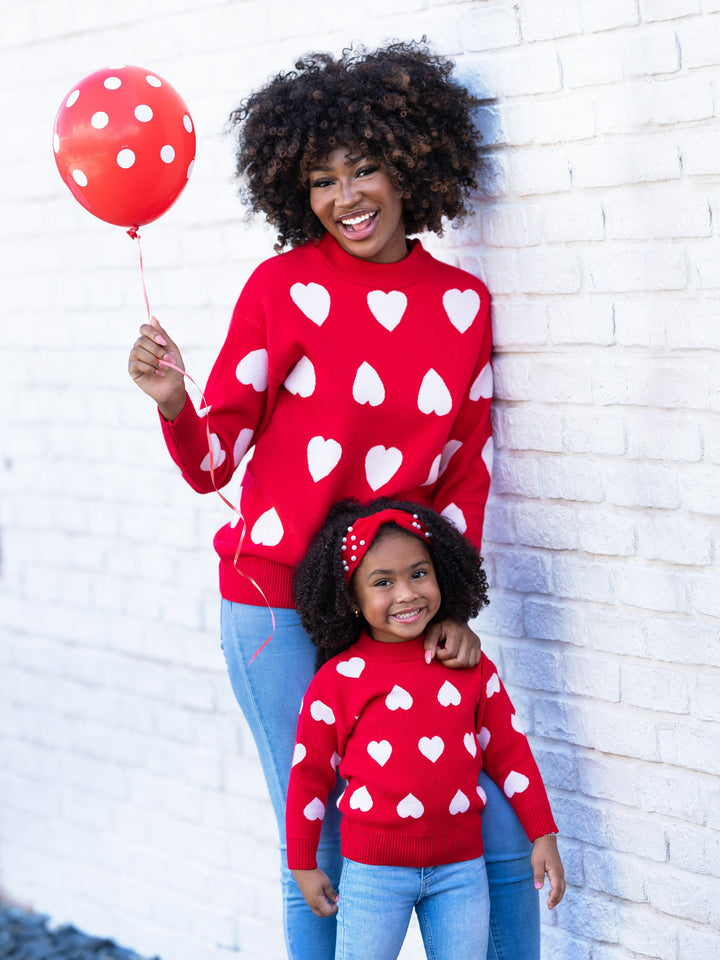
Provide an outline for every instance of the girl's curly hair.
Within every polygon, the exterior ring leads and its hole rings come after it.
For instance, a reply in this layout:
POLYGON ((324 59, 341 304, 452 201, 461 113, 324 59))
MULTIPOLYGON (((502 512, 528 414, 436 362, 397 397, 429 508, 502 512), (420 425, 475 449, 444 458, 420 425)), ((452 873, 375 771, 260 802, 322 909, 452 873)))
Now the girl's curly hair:
MULTIPOLYGON (((353 499, 343 499, 333 507, 295 572, 294 587, 295 602, 303 625, 317 647, 317 667, 357 642, 365 625, 364 619, 354 615, 355 604, 345 583, 341 547, 348 528, 359 518, 390 508, 417 514, 431 534, 432 542, 422 541, 430 550, 441 595, 441 606, 434 620, 452 619, 466 623, 488 603, 486 574, 482 568, 482 559, 475 548, 454 525, 429 507, 411 502, 379 497, 364 505, 353 499)), ((394 529, 410 534, 394 524, 383 524, 373 542, 377 543, 387 530, 394 529)))
POLYGON ((426 230, 442 235, 442 217, 452 220, 468 214, 468 200, 484 168, 480 134, 470 114, 479 101, 466 88, 452 78, 453 62, 429 52, 424 39, 420 42, 393 42, 370 53, 347 48, 337 60, 326 53, 312 53, 297 61, 294 71, 281 72, 239 105, 229 116, 228 127, 236 139, 236 177, 245 185, 241 193, 254 213, 262 213, 278 232, 277 250, 320 238, 325 231, 309 206, 309 174, 312 164, 338 148, 356 149, 369 158, 381 161, 402 198, 406 232, 411 235, 426 230))

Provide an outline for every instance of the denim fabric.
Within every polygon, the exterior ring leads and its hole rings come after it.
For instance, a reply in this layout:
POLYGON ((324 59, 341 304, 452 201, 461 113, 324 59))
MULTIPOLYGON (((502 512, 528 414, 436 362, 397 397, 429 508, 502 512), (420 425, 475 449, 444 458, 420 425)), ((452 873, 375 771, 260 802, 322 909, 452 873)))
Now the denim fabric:
MULTIPOLYGON (((275 609, 276 629, 272 640, 249 666, 249 661, 271 632, 271 615, 265 607, 236 604, 222 600, 222 646, 232 687, 256 743, 279 829, 285 936, 289 960, 334 960, 336 919, 316 917, 308 908, 286 865, 284 805, 301 699, 314 672, 315 650, 293 609, 275 609)), ((534 888, 530 857, 531 845, 502 791, 483 772, 480 782, 489 800, 483 815, 484 854, 490 891, 490 932, 487 960, 540 960, 539 894, 534 888)), ((338 890, 342 865, 339 847, 339 815, 334 798, 328 803, 317 861, 338 890)))
POLYGON ((489 894, 484 858, 425 868, 367 865, 346 859, 341 877, 335 960, 397 960, 414 909, 417 915, 428 960, 475 960, 485 956, 488 939, 489 894))

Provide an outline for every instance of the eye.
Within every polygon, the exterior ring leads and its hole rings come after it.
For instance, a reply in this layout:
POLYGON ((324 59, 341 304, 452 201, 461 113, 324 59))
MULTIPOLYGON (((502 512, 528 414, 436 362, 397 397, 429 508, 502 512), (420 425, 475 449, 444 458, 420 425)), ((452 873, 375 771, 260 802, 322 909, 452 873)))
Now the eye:
POLYGON ((388 578, 381 578, 383 579, 376 580, 373 584, 374 587, 379 588, 383 588, 389 586, 391 582, 388 578))
POLYGON ((315 180, 311 180, 310 184, 310 188, 321 188, 329 186, 332 184, 332 180, 329 178, 319 178, 315 180))
POLYGON ((359 177, 365 177, 370 175, 374 173, 379 169, 379 165, 369 165, 358 170, 356 175, 359 177))
POLYGON ((427 576, 428 571, 425 569, 419 569, 413 572, 412 579, 420 579, 427 576))

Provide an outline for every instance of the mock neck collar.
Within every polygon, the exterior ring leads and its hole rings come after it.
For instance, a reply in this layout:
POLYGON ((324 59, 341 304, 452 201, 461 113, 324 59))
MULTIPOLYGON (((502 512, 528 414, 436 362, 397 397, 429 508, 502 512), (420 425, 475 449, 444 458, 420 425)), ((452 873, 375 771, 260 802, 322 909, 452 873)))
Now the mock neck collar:
POLYGON ((417 282, 425 277, 428 270, 430 255, 426 252, 418 239, 408 240, 409 255, 399 261, 387 264, 364 260, 347 253, 330 234, 326 233, 320 241, 309 245, 326 263, 332 270, 351 282, 373 288, 397 289, 417 282))
POLYGON ((402 662, 424 659, 424 634, 408 640, 391 643, 373 640, 367 633, 363 632, 357 642, 343 653, 348 658, 352 656, 365 656, 375 660, 387 662, 402 662))

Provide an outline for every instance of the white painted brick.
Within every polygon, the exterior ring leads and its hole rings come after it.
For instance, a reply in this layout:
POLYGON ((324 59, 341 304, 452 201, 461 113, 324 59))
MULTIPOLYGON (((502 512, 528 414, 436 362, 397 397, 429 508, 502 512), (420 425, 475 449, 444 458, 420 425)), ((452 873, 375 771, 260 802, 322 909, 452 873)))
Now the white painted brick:
POLYGON ((717 40, 720 33, 720 18, 716 14, 707 16, 696 16, 677 25, 678 41, 682 56, 682 65, 687 69, 717 65, 717 40))
POLYGON ((579 0, 583 28, 585 32, 603 31, 621 27, 631 26, 638 22, 638 13, 636 0, 609 0, 601 5, 589 0, 579 0))
POLYGON ((611 597, 611 580, 607 564, 589 561, 585 558, 579 560, 572 556, 563 554, 553 557, 552 565, 554 590, 556 595, 568 599, 604 603, 609 602, 611 597))
POLYGON ((578 538, 575 519, 576 514, 573 508, 560 504, 543 504, 534 502, 518 503, 515 509, 515 526, 518 542, 530 546, 560 550, 577 548, 578 538))
POLYGON ((701 567, 710 564, 714 558, 713 539, 708 534, 707 524, 673 516, 657 515, 650 518, 640 518, 637 523, 638 539, 638 554, 649 559, 663 559, 671 562, 701 567))
POLYGON ((695 770, 717 776, 720 771, 720 747, 714 733, 715 729, 714 724, 700 721, 681 721, 675 718, 673 722, 660 721, 657 726, 657 740, 662 761, 677 766, 682 764, 688 770, 695 770))
POLYGON ((654 81, 643 79, 630 79, 593 89, 593 103, 596 126, 596 133, 601 134, 631 134, 651 123, 653 115, 654 89, 654 81))
POLYGON ((665 238, 710 236, 712 231, 710 209, 705 191, 677 187, 673 189, 651 186, 636 199, 613 197, 604 202, 608 239, 635 239, 648 240, 665 238))
POLYGON ((586 852, 584 858, 585 875, 590 886, 594 889, 618 898, 642 903, 648 900, 645 890, 645 864, 641 860, 629 857, 619 857, 616 853, 591 847, 586 852))
POLYGON ((704 927, 694 927, 686 923, 680 925, 677 934, 677 960, 698 960, 698 958, 712 958, 717 949, 717 931, 704 927))
POLYGON ((495 420, 495 428, 500 446, 509 448, 515 451, 522 450, 531 450, 549 452, 560 452, 562 448, 562 425, 555 412, 520 407, 507 407, 498 411, 495 420))
POLYGON ((619 702, 621 698, 620 693, 620 670, 617 664, 605 656, 592 653, 586 655, 574 654, 563 667, 563 689, 569 693, 592 699, 598 699, 611 702, 619 702))
POLYGON ((523 593, 535 593, 548 594, 552 592, 551 579, 551 559, 543 554, 526 552, 520 553, 513 551, 496 551, 493 556, 494 570, 495 574, 493 584, 500 588, 517 590, 523 593))
POLYGON ((680 495, 684 506, 689 509, 701 514, 717 515, 720 510, 720 501, 718 497, 720 490, 720 479, 717 475, 717 470, 696 466, 687 469, 680 474, 679 485, 680 495))
POLYGON ((564 87, 574 88, 600 84, 618 83, 623 77, 622 63, 619 55, 617 38, 613 32, 605 35, 585 35, 560 41, 558 48, 564 87))
POLYGON ((720 630, 717 626, 701 624, 695 620, 691 623, 684 623, 662 618, 651 618, 646 622, 648 656, 661 661, 713 666, 720 666, 720 630))
POLYGON ((638 663, 628 662, 621 667, 623 701, 646 709, 655 709, 656 705, 661 704, 664 711, 675 713, 689 713, 689 692, 687 680, 682 669, 673 670, 647 663, 638 663))
POLYGON ((582 636, 582 621, 577 608, 570 605, 548 600, 527 599, 524 605, 524 621, 528 636, 535 639, 555 640, 581 644, 582 636))
POLYGON ((522 148, 512 153, 509 160, 508 179, 511 191, 517 196, 526 197, 535 195, 563 193, 570 190, 572 183, 572 175, 570 162, 567 151, 563 148, 550 146, 522 148))
POLYGON ((720 598, 717 594, 717 590, 713 588, 713 583, 717 584, 717 577, 716 572, 704 572, 690 577, 688 583, 694 609, 699 613, 715 617, 720 616, 720 598))
MULTIPOLYGON (((648 136, 632 135, 612 138, 600 143, 576 144, 569 149, 569 161, 574 185, 584 189, 675 180, 681 176, 681 165, 676 138, 663 132, 648 136)), ((703 157, 707 157, 707 153, 700 144, 695 143, 693 148, 703 157)))
POLYGON ((539 463, 541 484, 543 493, 546 497, 552 500, 599 502, 605 499, 602 477, 597 468, 597 464, 589 460, 583 461, 564 456, 562 457, 545 457, 539 463))
POLYGON ((638 412, 628 411, 624 417, 628 440, 627 455, 633 459, 670 460, 674 462, 695 462, 701 459, 703 452, 703 446, 698 428, 697 418, 688 416, 681 412, 666 413, 659 411, 651 413, 647 411, 638 412))
POLYGON ((541 40, 556 39, 581 32, 580 19, 577 0, 559 0, 549 12, 541 6, 527 4, 520 9, 520 20, 523 39, 531 42, 541 40))
MULTIPOLYGON (((545 305, 528 297, 521 300, 504 301, 496 298, 493 305, 493 338, 496 351, 519 346, 523 344, 532 345, 545 344, 548 339, 548 322, 545 305)), ((522 394, 512 399, 530 399, 522 394)))
POLYGON ((688 269, 684 252, 672 244, 650 246, 645 244, 632 245, 621 243, 609 245, 604 249, 584 254, 584 267, 593 290, 601 292, 622 292, 646 290, 682 290, 688 286, 688 269))
POLYGON ((619 455, 625 452, 626 445, 624 424, 622 415, 614 411, 592 408, 586 411, 566 412, 563 418, 563 433, 564 449, 571 453, 589 453, 619 455))
POLYGON ((495 204, 486 208, 482 214, 483 239, 490 247, 497 246, 531 246, 540 242, 541 236, 537 211, 533 210, 528 204, 495 204))
POLYGON ((685 583, 681 576, 656 566, 632 564, 626 562, 615 567, 614 578, 615 591, 618 600, 623 603, 644 609, 665 612, 687 612, 688 604, 685 583))
POLYGON ((684 173, 692 177, 703 176, 717 173, 720 168, 720 160, 717 153, 717 148, 720 141, 720 132, 714 126, 710 127, 700 125, 683 130, 679 148, 684 173))
POLYGON ((619 460, 604 466, 604 486, 608 501, 616 505, 632 507, 639 506, 672 509, 680 506, 685 500, 678 491, 678 478, 674 470, 659 463, 645 464, 619 460))
POLYGON ((720 689, 720 678, 717 671, 707 671, 696 676, 691 695, 692 713, 697 719, 717 722, 720 721, 720 699, 717 694, 720 689))
POLYGON ((578 543, 581 549, 593 554, 624 557, 632 555, 636 552, 636 533, 630 516, 625 516, 623 524, 618 522, 619 516, 617 509, 599 507, 591 511, 586 510, 577 517, 578 543))

